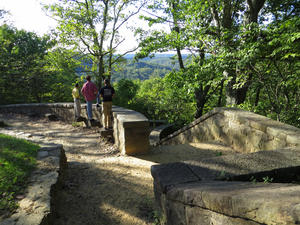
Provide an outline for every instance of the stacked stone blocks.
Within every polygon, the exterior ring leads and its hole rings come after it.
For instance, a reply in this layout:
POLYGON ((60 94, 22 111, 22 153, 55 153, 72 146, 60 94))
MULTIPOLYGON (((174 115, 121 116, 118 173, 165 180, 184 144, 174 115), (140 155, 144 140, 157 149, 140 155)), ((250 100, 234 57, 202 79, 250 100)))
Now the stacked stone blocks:
POLYGON ((209 225, 213 224, 240 225, 275 224, 300 224, 300 214, 300 129, 267 118, 253 113, 237 109, 227 108, 216 108, 194 122, 162 140, 159 144, 172 145, 194 142, 216 141, 227 145, 235 150, 236 154, 220 156, 196 161, 186 161, 152 166, 151 171, 154 181, 154 189, 156 200, 169 225, 209 225))

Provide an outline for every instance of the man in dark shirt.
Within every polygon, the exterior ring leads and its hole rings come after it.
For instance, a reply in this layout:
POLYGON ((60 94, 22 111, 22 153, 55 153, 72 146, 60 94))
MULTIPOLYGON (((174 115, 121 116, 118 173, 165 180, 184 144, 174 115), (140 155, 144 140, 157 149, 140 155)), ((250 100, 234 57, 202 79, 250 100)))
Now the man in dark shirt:
POLYGON ((103 98, 102 103, 104 118, 104 125, 105 129, 111 129, 112 127, 111 112, 112 114, 112 99, 115 93, 115 92, 114 88, 110 85, 110 83, 109 79, 105 79, 104 81, 104 85, 106 85, 100 89, 100 96, 103 98))

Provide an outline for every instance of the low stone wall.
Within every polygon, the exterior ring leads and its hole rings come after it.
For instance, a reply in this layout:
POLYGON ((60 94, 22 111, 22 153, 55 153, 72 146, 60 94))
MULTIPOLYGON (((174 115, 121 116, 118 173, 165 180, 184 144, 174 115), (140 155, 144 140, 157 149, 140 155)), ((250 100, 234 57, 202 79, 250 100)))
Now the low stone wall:
POLYGON ((149 135, 150 131, 149 124, 149 120, 142 114, 135 111, 119 107, 114 106, 113 111, 114 125, 113 125, 115 144, 120 150, 122 154, 132 155, 143 154, 147 153, 149 150, 149 135))
POLYGON ((186 161, 152 166, 151 171, 154 181, 154 189, 156 200, 160 207, 168 225, 224 225, 293 224, 300 223, 300 138, 300 129, 267 118, 253 113, 237 109, 217 108, 182 129, 162 140, 159 144, 175 144, 208 141, 218 141, 230 146, 240 153, 215 157, 196 161, 186 161))
MULTIPOLYGON (((127 109, 120 107, 113 106, 113 119, 114 123, 113 132, 114 137, 116 146, 118 147, 122 154, 132 155, 141 154, 146 154, 149 150, 149 135, 150 131, 149 124, 149 120, 145 116, 140 113, 127 109)), ((0 106, 0 113, 15 113, 31 115, 44 115, 49 113, 57 116, 61 120, 67 122, 74 122, 74 103, 42 103, 40 104, 26 104, 4 105, 0 106)), ((94 103, 93 108, 93 114, 96 119, 102 124, 103 118, 102 119, 101 107, 98 109, 94 103)), ((87 117, 85 107, 86 109, 86 103, 81 105, 82 110, 81 114, 87 117)))
POLYGON ((53 219, 55 215, 55 210, 53 207, 53 203, 56 190, 62 183, 66 167, 67 167, 67 161, 64 150, 62 145, 47 143, 42 143, 40 139, 36 139, 29 134, 21 133, 16 133, 10 130, 1 129, 0 132, 12 136, 19 138, 26 139, 32 142, 36 142, 41 147, 38 152, 37 161, 37 168, 32 173, 29 179, 29 185, 26 190, 24 198, 18 202, 19 207, 15 213, 10 217, 0 221, 0 225, 53 225, 53 219))
MULTIPOLYGON (((0 105, 0 112, 3 113, 10 113, 25 114, 35 116, 35 115, 39 116, 47 114, 53 114, 57 116, 60 120, 67 122, 73 122, 75 118, 74 111, 74 103, 34 103, 30 104, 18 104, 4 105, 0 105)), ((100 112, 96 106, 97 105, 93 105, 93 114, 100 122, 101 120, 101 110, 100 112)), ((86 104, 81 104, 81 114, 85 117, 87 117, 86 108, 86 104)))
MULTIPOLYGON (((173 124, 162 124, 164 125, 160 125, 151 130, 149 137, 149 141, 151 146, 157 146, 160 142, 160 141, 164 135, 164 133, 168 132, 168 129, 172 128, 173 124)), ((166 134, 165 136, 167 136, 166 134)))
POLYGON ((269 150, 286 147, 300 146, 300 129, 268 118, 251 112, 233 108, 215 108, 215 109, 196 120, 187 126, 161 140, 159 144, 167 145, 184 143, 210 141, 219 141, 231 147, 237 151, 247 153, 263 150, 269 150))

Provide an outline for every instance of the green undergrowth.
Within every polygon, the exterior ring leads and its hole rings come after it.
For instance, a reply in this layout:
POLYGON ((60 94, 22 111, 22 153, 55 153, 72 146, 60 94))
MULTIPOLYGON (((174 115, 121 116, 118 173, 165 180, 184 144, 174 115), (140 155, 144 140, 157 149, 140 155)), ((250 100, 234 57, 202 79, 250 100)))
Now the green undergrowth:
POLYGON ((36 157, 39 146, 24 140, 1 134, 0 135, 0 217, 11 214, 17 207, 16 196, 21 195, 24 191, 26 186, 27 180, 31 172, 36 166, 36 157))

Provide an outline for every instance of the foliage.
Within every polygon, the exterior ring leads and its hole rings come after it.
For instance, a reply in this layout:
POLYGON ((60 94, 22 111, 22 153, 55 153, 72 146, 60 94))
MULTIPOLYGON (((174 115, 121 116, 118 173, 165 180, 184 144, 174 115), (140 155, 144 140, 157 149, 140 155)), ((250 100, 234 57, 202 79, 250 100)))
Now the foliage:
POLYGON ((14 210, 17 206, 15 201, 15 197, 23 192, 26 185, 26 180, 30 174, 31 171, 35 168, 36 160, 36 154, 39 147, 35 144, 33 144, 27 141, 11 137, 6 135, 0 134, 0 197, 0 215, 9 211, 14 210))
MULTIPOLYGON (((105 76, 111 77, 111 71, 116 70, 119 65, 123 60, 122 56, 126 54, 119 55, 115 53, 120 44, 121 46, 125 36, 120 33, 120 29, 125 26, 130 19, 139 12, 144 5, 146 1, 134 0, 102 0, 104 1, 92 0, 88 1, 82 0, 74 1, 62 0, 53 4, 45 6, 45 9, 58 21, 57 32, 60 42, 64 45, 80 51, 83 54, 87 54, 93 59, 93 70, 99 86, 101 86, 102 80, 105 76)), ((136 49, 133 49, 128 52, 134 51, 136 49)))
POLYGON ((169 50, 176 50, 180 65, 181 50, 185 49, 191 51, 191 60, 186 64, 180 66, 180 70, 176 76, 169 76, 169 85, 174 85, 189 95, 190 99, 194 95, 196 106, 195 117, 198 117, 215 106, 231 106, 243 108, 300 127, 299 100, 299 24, 299 3, 293 0, 279 1, 226 1, 222 0, 206 1, 189 1, 173 0, 157 0, 148 8, 154 12, 144 17, 150 25, 169 23, 171 29, 162 31, 158 30, 146 34, 141 41, 141 49, 137 55, 137 59, 147 56, 154 52, 169 50))
MULTIPOLYGON (((251 64, 251 68, 255 76, 253 80, 253 83, 248 93, 248 97, 244 104, 239 107, 243 107, 248 104, 250 110, 287 123, 300 127, 300 114, 299 110, 300 104, 300 85, 299 80, 300 72, 299 55, 300 57, 299 32, 299 28, 300 22, 299 18, 292 18, 280 23, 279 27, 277 23, 270 24, 266 29, 260 29, 261 36, 256 43, 252 43, 248 48, 257 49, 254 54, 252 53, 257 60, 251 64)), ((244 52, 245 57, 251 57, 244 52)))
POLYGON ((149 119, 167 120, 171 123, 174 123, 178 125, 178 127, 189 122, 193 121, 194 103, 188 96, 183 89, 181 89, 174 84, 172 87, 166 80, 169 78, 165 77, 166 78, 151 78, 142 82, 139 81, 123 80, 120 81, 115 84, 116 90, 116 97, 114 100, 114 104, 132 109, 142 113, 149 119))
POLYGON ((164 75, 172 70, 172 69, 173 68, 157 64, 151 63, 151 59, 146 61, 133 63, 135 62, 130 62, 127 64, 125 64, 123 68, 121 68, 117 71, 113 71, 112 81, 115 82, 115 81, 119 81, 122 79, 132 79, 137 80, 135 79, 144 80, 148 79, 151 77, 161 77, 166 76, 164 75))
POLYGON ((113 99, 113 103, 116 105, 123 107, 128 107, 130 103, 130 102, 135 96, 139 88, 139 82, 137 81, 128 80, 124 79, 122 79, 114 85, 114 87, 116 94, 113 99))
POLYGON ((255 112, 286 123, 300 127, 300 84, 299 79, 300 37, 299 33, 300 21, 299 1, 293 0, 276 1, 264 0, 260 1, 248 0, 214 0, 210 1, 198 0, 158 0, 148 1, 148 8, 141 17, 145 19, 152 30, 148 32, 136 27, 136 33, 140 35, 139 49, 134 58, 137 62, 117 54, 115 50, 124 41, 120 28, 142 9, 147 2, 134 0, 126 1, 117 0, 109 1, 72 1, 62 0, 57 3, 47 6, 48 12, 59 20, 57 36, 59 47, 48 36, 40 37, 33 33, 19 30, 7 25, 0 26, 0 104, 10 103, 71 101, 71 88, 76 81, 82 84, 82 75, 94 73, 100 84, 103 77, 113 75, 117 94, 114 100, 115 104, 134 109, 143 113, 151 119, 166 119, 170 122, 183 125, 200 116, 215 107, 228 106, 237 107, 255 112), (176 55, 169 60, 158 58, 148 59, 156 52, 175 51, 176 55), (184 58, 183 50, 190 53, 188 58, 184 58), (155 25, 163 26, 163 29, 155 29, 155 25))
POLYGON ((45 93, 43 99, 47 102, 66 102, 73 101, 71 93, 75 83, 83 84, 83 77, 80 77, 77 71, 81 66, 81 61, 78 53, 71 50, 66 49, 62 48, 55 48, 45 56, 45 60, 47 61, 47 65, 45 65, 45 69, 48 74, 50 74, 50 78, 48 81, 48 92, 45 93))
POLYGON ((262 178, 264 183, 271 183, 273 180, 273 178, 267 176, 262 178))
POLYGON ((29 102, 49 102, 72 101, 71 91, 75 82, 82 82, 76 73, 76 69, 80 66, 79 54, 70 50, 59 48, 54 48, 56 42, 51 40, 49 36, 38 37, 35 33, 18 30, 12 26, 4 25, 0 27, 0 69, 1 73, 0 78, 0 104, 24 103, 29 102))
POLYGON ((49 74, 45 73, 44 66, 46 63, 44 58, 49 48, 53 47, 53 43, 47 36, 39 37, 34 33, 16 29, 3 24, 0 28, 0 70, 1 74, 0 81, 0 91, 1 95, 0 104, 32 102, 41 102, 42 98, 48 87, 49 74))

